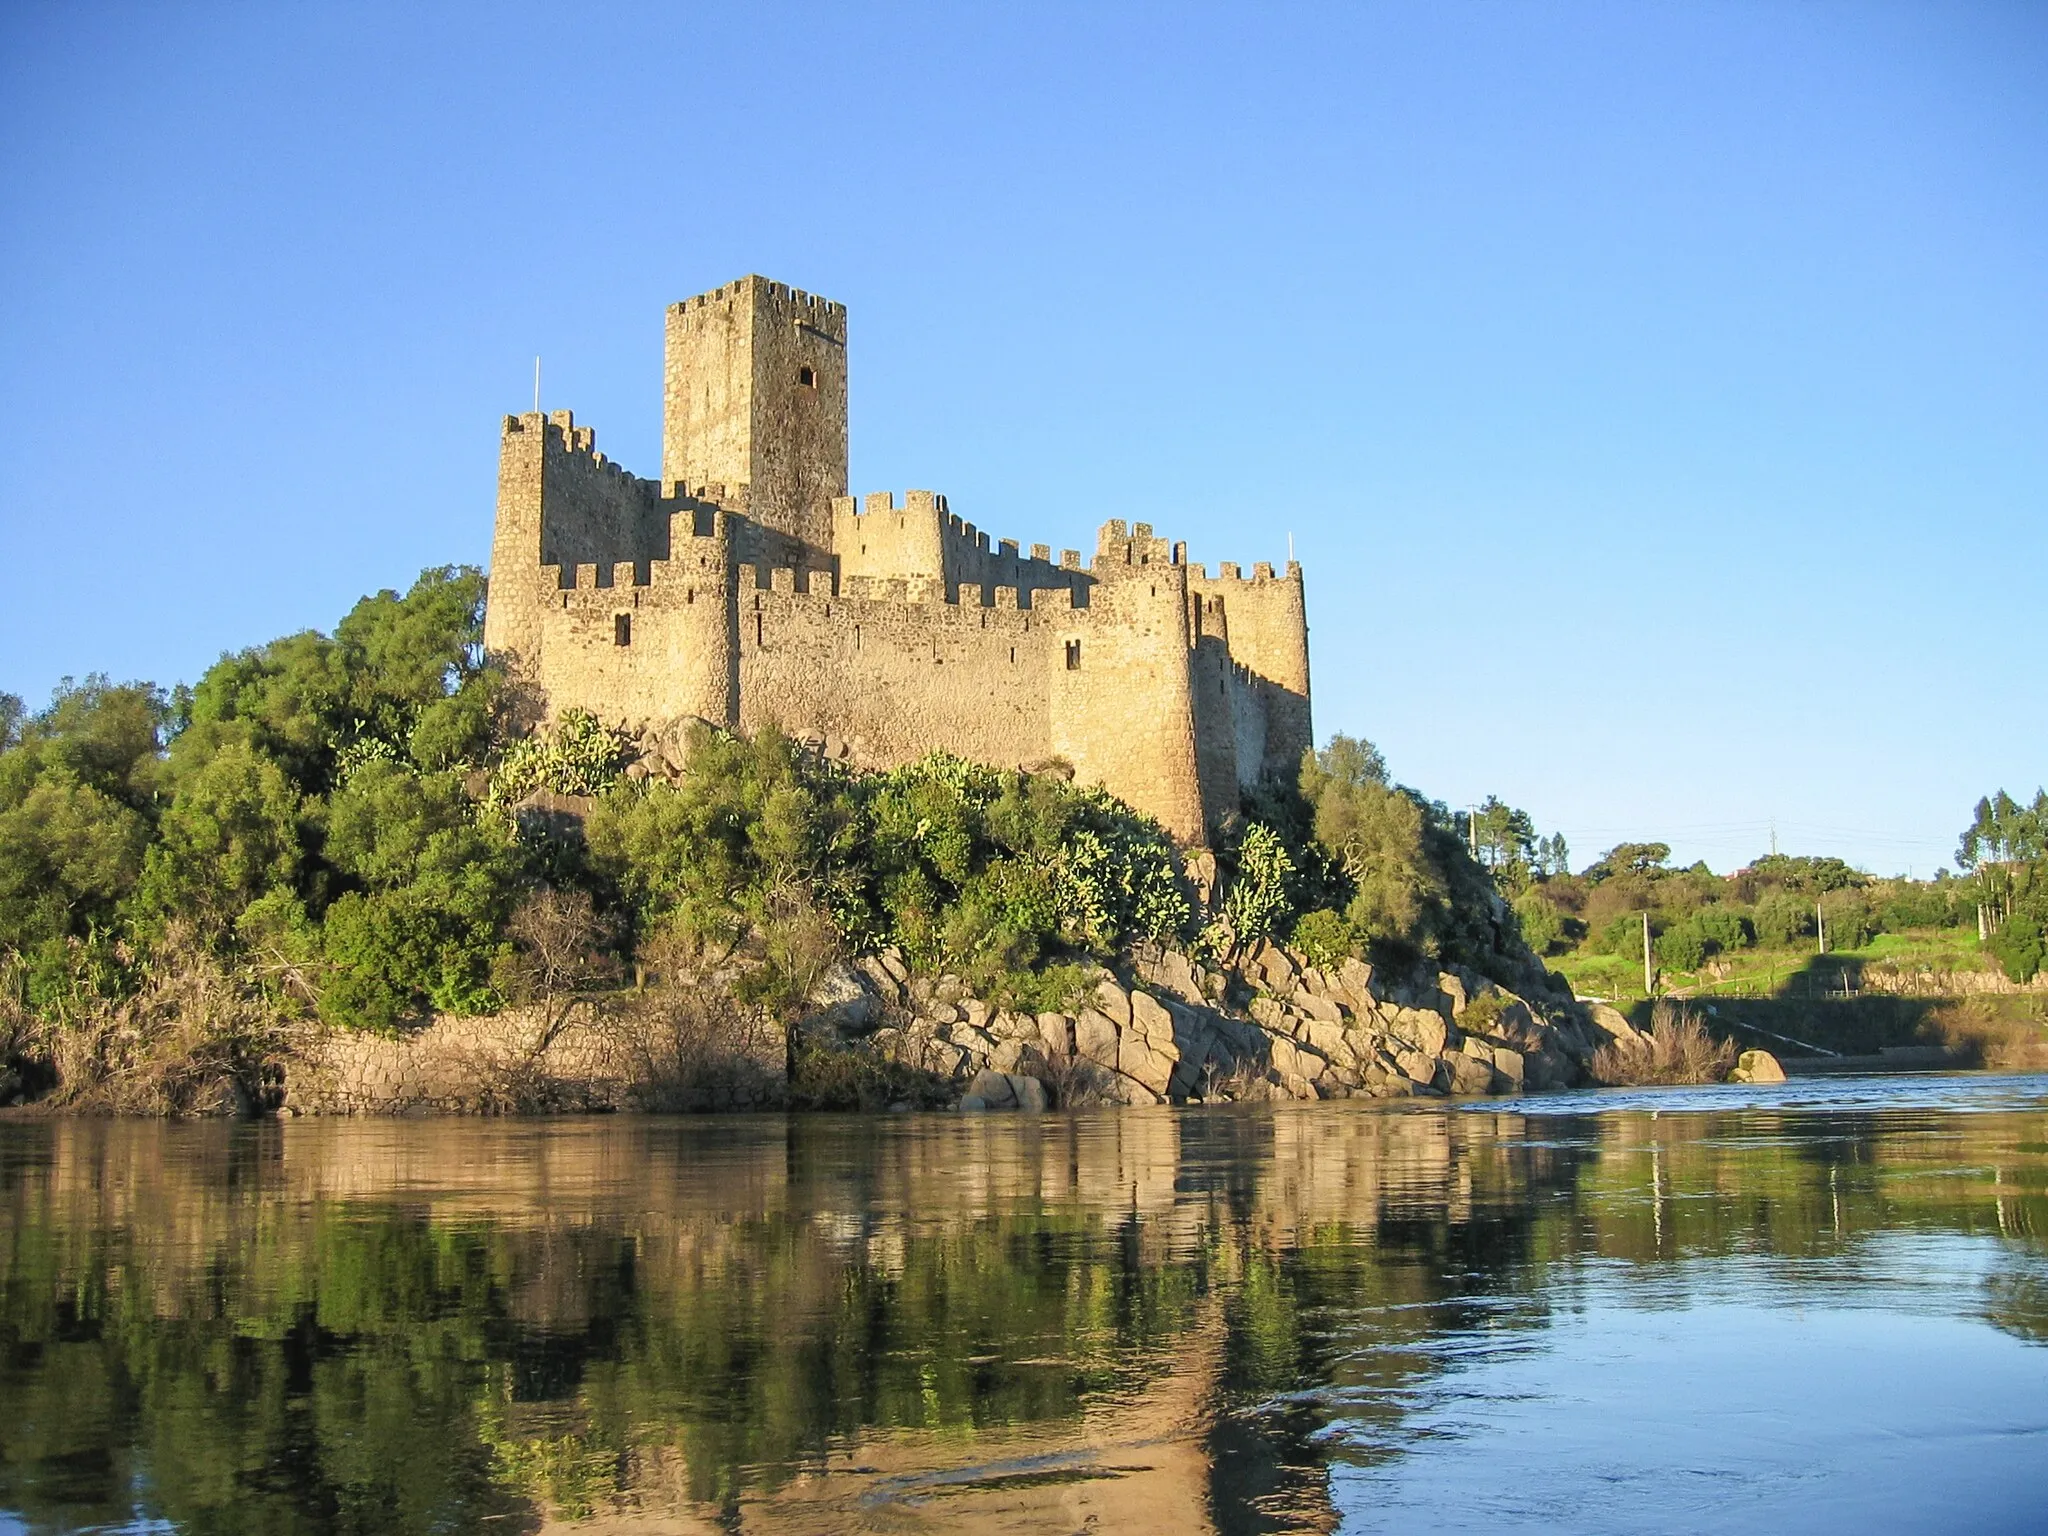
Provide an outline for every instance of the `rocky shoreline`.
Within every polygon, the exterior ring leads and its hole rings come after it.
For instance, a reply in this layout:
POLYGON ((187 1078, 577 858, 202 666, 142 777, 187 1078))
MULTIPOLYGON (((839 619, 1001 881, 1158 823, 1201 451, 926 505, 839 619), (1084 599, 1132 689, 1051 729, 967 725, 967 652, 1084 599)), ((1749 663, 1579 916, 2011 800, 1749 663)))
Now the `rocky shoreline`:
POLYGON ((1230 968, 1208 968, 1178 951, 1140 955, 1094 973, 1085 1000, 1062 1011, 1018 1012, 975 997, 956 975, 918 976, 890 949, 823 974, 793 1035, 763 1020, 715 1059, 681 1071, 629 1002, 588 999, 474 1019, 445 1018, 397 1039, 309 1028, 294 1039, 284 1061, 278 1112, 287 1115, 779 1108, 791 1100, 788 1063, 802 1052, 884 1065, 921 1090, 887 1107, 943 1104, 966 1111, 1291 1100, 1504 1095, 1580 1085, 1601 1046, 1639 1038, 1619 1012, 1531 988, 1525 997, 1467 970, 1392 975, 1354 958, 1328 971, 1279 946, 1263 942, 1230 968))

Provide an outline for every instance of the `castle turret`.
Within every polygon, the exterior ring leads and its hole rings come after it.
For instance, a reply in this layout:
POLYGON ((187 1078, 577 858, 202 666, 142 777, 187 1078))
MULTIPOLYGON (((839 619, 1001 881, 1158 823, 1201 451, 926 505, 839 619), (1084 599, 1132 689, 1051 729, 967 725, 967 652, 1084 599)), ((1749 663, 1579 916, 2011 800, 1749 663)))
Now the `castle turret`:
POLYGON ((832 499, 846 494, 848 482, 846 307, 753 275, 669 308, 665 351, 663 480, 668 486, 710 484, 748 488, 750 516, 760 525, 794 537, 823 556, 832 550, 832 499))

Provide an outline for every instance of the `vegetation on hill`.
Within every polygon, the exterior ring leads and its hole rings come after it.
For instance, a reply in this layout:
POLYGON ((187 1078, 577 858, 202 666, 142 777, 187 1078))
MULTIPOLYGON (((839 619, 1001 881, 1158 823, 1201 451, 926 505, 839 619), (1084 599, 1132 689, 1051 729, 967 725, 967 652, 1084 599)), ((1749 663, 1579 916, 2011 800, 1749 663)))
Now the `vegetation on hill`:
POLYGON ((359 602, 330 636, 308 631, 221 659, 191 688, 68 681, 39 713, 0 697, 0 1096, 49 1089, 122 1108, 184 1108, 183 1086, 222 1072, 253 1081, 292 1019, 392 1032, 434 1012, 478 1013, 615 978, 718 974, 742 1000, 786 1012, 835 958, 886 944, 1020 1007, 1049 1006, 1084 987, 1085 966, 1137 945, 1180 945, 1226 959, 1259 938, 1290 938, 1317 960, 1362 953, 1396 963, 1464 964, 1516 986, 1544 981, 1505 904, 1445 808, 1392 783, 1372 746, 1340 737, 1305 762, 1299 785, 1274 785, 1248 803, 1219 848, 1215 881, 1198 898, 1177 851, 1157 824, 1099 790, 937 755, 887 773, 854 773, 769 730, 747 739, 699 727, 673 772, 630 771, 638 748, 586 714, 523 737, 506 729, 503 680, 481 654, 482 575, 452 566, 359 602))
POLYGON ((1456 823, 1509 902, 1530 945, 1585 990, 1618 997, 1642 990, 1644 933, 1649 932, 1653 976, 1660 988, 1747 994, 1782 991, 1800 978, 1808 988, 1839 982, 1852 963, 1903 964, 1942 974, 1994 968, 2012 983, 2030 982, 2048 959, 2048 793, 2024 805, 2003 791, 1980 800, 1959 842, 1957 875, 1942 869, 1931 880, 1877 879, 1835 858, 1769 854, 1725 876, 1700 864, 1673 868, 1667 843, 1620 843, 1574 875, 1560 837, 1536 838, 1529 816, 1493 800, 1456 823))

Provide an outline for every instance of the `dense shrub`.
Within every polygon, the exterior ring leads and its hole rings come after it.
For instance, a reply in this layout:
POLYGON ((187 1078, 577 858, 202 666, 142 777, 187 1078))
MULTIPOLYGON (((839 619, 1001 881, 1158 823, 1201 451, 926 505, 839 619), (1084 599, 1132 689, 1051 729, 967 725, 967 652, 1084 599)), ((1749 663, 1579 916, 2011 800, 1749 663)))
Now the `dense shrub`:
MULTIPOLYGON (((1643 942, 1643 914, 1638 911, 1626 913, 1610 918, 1597 933, 1592 947, 1596 953, 1625 956, 1640 956, 1643 942)), ((1651 932, 1653 945, 1657 930, 1653 919, 1651 932)))
POLYGON ((1995 928, 1986 947, 2009 979, 2019 983, 2030 982, 2048 963, 2048 902, 2035 902, 2022 906, 1995 928))
POLYGON ((1546 956, 1556 952, 1562 947, 1566 934, 1566 918, 1555 903, 1546 896, 1542 887, 1538 886, 1528 890, 1513 903, 1513 908, 1524 939, 1537 956, 1546 956))
POLYGON ((1735 908, 1717 905, 1705 908, 1689 919, 1707 945, 1709 953, 1733 951, 1751 946, 1756 937, 1752 921, 1747 915, 1735 908))
POLYGON ((1707 957, 1710 946, 1695 918, 1673 926, 1654 938, 1654 954, 1659 964, 1672 969, 1689 972, 1697 970, 1707 957))
POLYGON ((1814 905, 1801 896, 1790 891, 1778 890, 1765 895, 1755 906, 1752 921, 1759 943, 1774 947, 1783 947, 1812 936, 1814 932, 1814 905))

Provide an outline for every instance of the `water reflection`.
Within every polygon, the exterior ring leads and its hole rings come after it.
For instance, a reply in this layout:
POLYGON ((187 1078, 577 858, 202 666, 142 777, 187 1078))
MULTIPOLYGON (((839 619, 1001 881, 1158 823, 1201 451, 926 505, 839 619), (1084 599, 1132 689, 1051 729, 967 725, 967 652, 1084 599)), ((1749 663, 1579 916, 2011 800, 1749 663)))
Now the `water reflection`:
MULTIPOLYGON (((1328 1530, 1486 1506, 1491 1524, 1545 1523, 1587 1478, 1587 1402, 1642 1370, 1685 1370, 1690 1402, 1735 1402, 1710 1455, 1676 1424, 1636 1490, 1601 1484, 1618 1518, 1669 1508, 1653 1485, 1744 1449, 1740 1407, 1758 1395, 1713 1327, 1776 1339, 1768 1319, 1856 1313, 1959 1330, 1996 1360, 1980 1379, 2010 1400, 2016 1444, 2038 1458, 2047 1385, 2048 1082, 1974 1079, 1974 1094, 1942 1084, 1830 1085, 1834 1100, 1669 1096, 1584 1115, 1585 1099, 1480 1110, 1334 1106, 1040 1119, 926 1117, 202 1126, 16 1121, 0 1126, 0 1506, 39 1531, 155 1520, 203 1531, 1328 1530)), ((1824 1461, 1803 1469, 1821 1509, 1837 1481, 1824 1461)))

